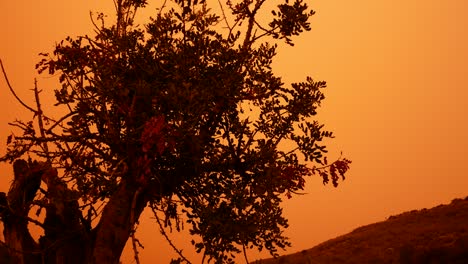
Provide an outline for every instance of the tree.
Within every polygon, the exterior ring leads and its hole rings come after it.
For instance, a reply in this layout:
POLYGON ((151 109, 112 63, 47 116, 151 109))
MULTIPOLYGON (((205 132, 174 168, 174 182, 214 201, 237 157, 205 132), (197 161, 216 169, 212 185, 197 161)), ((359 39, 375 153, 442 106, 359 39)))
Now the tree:
MULTIPOLYGON (((137 242, 134 234, 141 212, 147 207, 151 208, 162 231, 173 228, 180 230, 180 221, 186 221, 193 236, 192 244, 209 262, 228 263, 233 261, 233 256, 249 248, 266 249, 276 257, 278 249, 290 245, 282 230, 288 226, 280 205, 281 200, 302 191, 307 176, 319 175, 325 184, 331 181, 335 187, 348 170, 350 162, 345 157, 328 164, 323 139, 333 137, 332 133, 323 129, 323 125, 312 119, 324 97, 322 90, 327 83, 310 79, 287 86, 272 71, 271 64, 275 54, 278 40, 293 45, 292 37, 310 29, 309 18, 314 14, 302 0, 286 1, 273 10, 269 25, 262 25, 257 18, 267 0, 248 0, 219 2, 220 16, 213 12, 206 1, 177 0, 173 3, 164 3, 159 12, 143 29, 133 24, 136 11, 146 5, 145 0, 115 0, 117 23, 106 28, 102 13, 94 21, 96 36, 68 37, 58 44, 52 54, 43 53, 37 68, 40 73, 58 74, 62 88, 55 90, 56 107, 66 112, 57 118, 46 115, 42 111, 37 84, 35 88, 36 107, 25 106, 35 113, 33 120, 12 122, 22 132, 8 137, 8 150, 1 160, 13 162, 15 175, 9 194, 0 194, 0 215, 5 228, 5 244, 16 263, 117 263, 128 238, 132 239, 138 263, 137 242), (40 225, 45 232, 38 242, 31 238, 26 225, 30 222, 40 225), (31 217, 32 208, 37 208, 36 216, 31 217), (44 211, 45 218, 38 217, 44 211)), ((179 262, 188 261, 180 252, 179 262)))

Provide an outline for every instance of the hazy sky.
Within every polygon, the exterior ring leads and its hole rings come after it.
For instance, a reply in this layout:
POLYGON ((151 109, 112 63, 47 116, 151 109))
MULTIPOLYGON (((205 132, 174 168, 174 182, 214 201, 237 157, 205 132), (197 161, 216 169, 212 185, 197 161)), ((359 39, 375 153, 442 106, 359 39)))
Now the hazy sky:
MULTIPOLYGON (((328 82, 325 101, 318 117, 338 137, 329 143, 332 158, 338 156, 340 151, 353 162, 348 178, 336 189, 331 186, 323 186, 318 178, 309 179, 306 190, 308 195, 296 197, 284 203, 285 212, 290 220, 290 228, 286 231, 293 243, 288 253, 308 248, 362 225, 382 220, 391 215, 407 210, 434 206, 468 194, 468 33, 468 0, 395 0, 391 1, 357 0, 353 1, 317 0, 309 3, 317 12, 312 21, 313 30, 296 39, 294 48, 281 46, 274 68, 286 82, 301 81, 308 75, 328 82)), ((69 35, 73 36, 89 33, 90 28, 89 11, 102 11, 112 14, 113 1, 69 0, 52 0, 34 1, 18 0, 14 1, 0 1, 0 56, 9 74, 10 81, 24 100, 32 105, 33 78, 37 77, 45 99, 52 98, 47 93, 58 84, 55 80, 35 74, 34 66, 38 59, 37 53, 52 51, 54 44, 69 35)), ((162 259, 161 263, 167 263, 170 258, 168 246, 164 245, 157 229, 151 222, 150 215, 144 214, 139 236, 146 248, 141 254, 144 263, 149 263, 152 258, 162 259)), ((1 77, 0 86, 0 154, 4 154, 6 137, 12 129, 6 124, 17 117, 30 118, 29 114, 14 100, 1 77)), ((11 166, 2 164, 0 168, 0 191, 7 191, 12 171, 11 166)), ((149 16, 159 2, 151 1, 152 5, 142 15, 149 16)), ((131 257, 127 253, 124 263, 131 263, 131 257)), ((184 236, 175 241, 183 246, 184 236)), ((251 261, 259 256, 250 252, 251 261)), ((193 257, 188 246, 184 252, 193 257)))

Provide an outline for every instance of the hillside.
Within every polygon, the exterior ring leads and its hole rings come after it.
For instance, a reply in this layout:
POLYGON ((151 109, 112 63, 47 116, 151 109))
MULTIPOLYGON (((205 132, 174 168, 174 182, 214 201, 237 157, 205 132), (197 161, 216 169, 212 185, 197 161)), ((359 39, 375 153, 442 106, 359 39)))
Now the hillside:
POLYGON ((459 264, 468 263, 468 196, 464 199, 456 199, 447 205, 442 205, 429 209, 415 210, 390 217, 385 221, 372 224, 358 228, 348 234, 332 239, 307 250, 274 259, 269 259, 253 262, 260 264, 302 264, 355 263, 447 263, 459 264))

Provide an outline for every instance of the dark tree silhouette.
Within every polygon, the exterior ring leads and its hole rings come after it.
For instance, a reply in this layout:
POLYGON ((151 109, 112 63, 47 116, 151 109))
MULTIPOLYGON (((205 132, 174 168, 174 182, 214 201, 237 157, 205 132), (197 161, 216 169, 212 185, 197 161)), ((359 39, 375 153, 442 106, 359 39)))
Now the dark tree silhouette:
MULTIPOLYGON (((282 231, 288 226, 280 205, 281 200, 303 190, 306 176, 317 175, 336 186, 349 167, 350 160, 340 158, 329 164, 323 154, 327 152, 322 140, 334 136, 313 119, 322 100, 325 83, 308 78, 303 82, 286 85, 272 72, 271 64, 276 52, 276 41, 284 41, 292 46, 292 37, 310 29, 309 18, 314 14, 302 0, 281 3, 273 12, 270 24, 261 24, 257 17, 264 9, 265 0, 250 0, 215 2, 181 0, 163 5, 144 29, 133 25, 135 12, 146 5, 145 0, 115 0, 117 23, 109 27, 105 27, 102 13, 94 20, 96 36, 67 37, 58 44, 52 54, 40 54, 43 58, 37 65, 38 71, 58 75, 62 87, 55 91, 58 118, 43 114, 39 98, 39 89, 35 88, 36 108, 23 105, 35 113, 33 120, 12 122, 21 132, 8 137, 8 150, 1 160, 14 163, 15 177, 9 193, 0 195, 0 216, 5 228, 5 245, 14 263, 117 263, 128 238, 132 239, 138 263, 137 242, 134 233, 141 213, 147 207, 152 208, 161 229, 181 230, 180 221, 186 221, 193 236, 192 245, 204 255, 204 262, 231 263, 234 255, 248 248, 266 249, 273 255, 290 244, 282 231), (37 241, 32 239, 27 226, 31 221, 44 229, 44 235, 37 241), (32 208, 37 208, 37 216, 44 210, 45 217, 35 217, 32 208), (220 10, 220 15, 210 11, 209 4, 220 10)), ((189 261, 181 255, 175 263, 189 261)))

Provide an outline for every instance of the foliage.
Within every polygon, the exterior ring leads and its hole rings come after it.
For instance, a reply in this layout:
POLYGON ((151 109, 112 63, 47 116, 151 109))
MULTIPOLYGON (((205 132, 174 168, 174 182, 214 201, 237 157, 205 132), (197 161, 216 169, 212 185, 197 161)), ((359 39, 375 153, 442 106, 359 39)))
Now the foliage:
POLYGON ((145 1, 117 1, 117 23, 111 27, 96 26, 96 36, 69 37, 59 43, 52 54, 44 54, 37 66, 38 71, 59 75, 61 87, 55 90, 56 106, 68 112, 57 118, 47 117, 41 113, 35 117, 43 122, 38 128, 31 122, 14 122, 24 133, 10 137, 8 153, 2 159, 12 161, 26 155, 33 155, 44 159, 64 173, 60 176, 79 197, 83 212, 89 212, 89 226, 98 215, 97 207, 108 202, 119 187, 125 184, 132 187, 135 193, 141 193, 143 203, 164 214, 163 226, 179 228, 180 219, 187 219, 195 248, 217 262, 230 262, 235 254, 246 248, 267 249, 272 255, 289 244, 282 230, 288 226, 280 205, 283 195, 288 197, 304 188, 305 177, 316 174, 336 185, 349 168, 349 160, 341 159, 329 164, 323 154, 327 152, 323 139, 333 137, 331 132, 323 130, 323 125, 312 120, 324 97, 322 90, 327 83, 310 79, 287 86, 273 72, 271 66, 278 44, 270 44, 276 38, 292 45, 292 37, 310 29, 309 19, 314 13, 300 0, 279 4, 267 28, 260 25, 256 16, 266 0, 227 1, 222 7, 222 15, 215 14, 206 2, 177 0, 177 6, 163 8, 143 29, 132 25, 136 9, 145 6, 145 1), (230 14, 224 14, 224 6, 230 10, 230 14))

